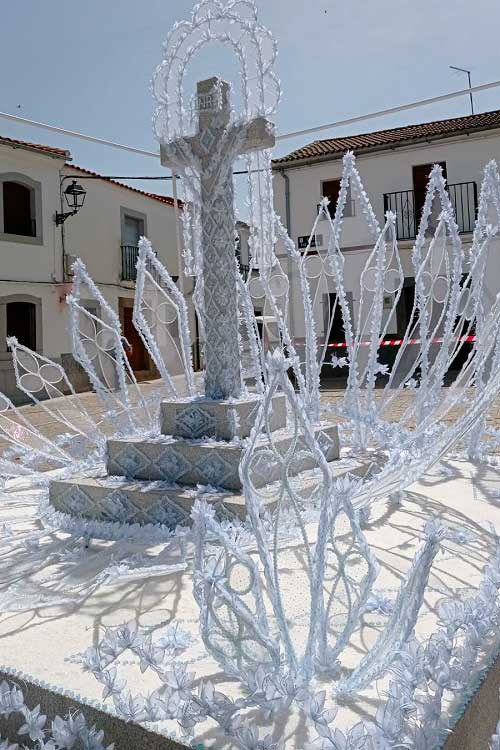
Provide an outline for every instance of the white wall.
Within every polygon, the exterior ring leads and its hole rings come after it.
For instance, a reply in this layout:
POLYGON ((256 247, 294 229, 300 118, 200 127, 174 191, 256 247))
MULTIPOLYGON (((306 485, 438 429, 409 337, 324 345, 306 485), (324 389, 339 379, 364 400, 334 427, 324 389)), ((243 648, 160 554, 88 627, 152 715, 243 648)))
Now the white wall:
MULTIPOLYGON (((87 175, 72 168, 64 167, 64 174, 80 182, 87 192, 84 206, 77 215, 69 218, 65 224, 65 252, 82 258, 95 281, 104 284, 120 284, 122 231, 121 220, 121 209, 137 212, 145 215, 145 231, 161 261, 167 268, 171 275, 178 275, 178 266, 175 230, 175 216, 173 206, 157 201, 142 194, 99 179, 86 179, 87 175)), ((71 184, 71 179, 64 181, 65 186, 71 184)))
MULTIPOLYGON (((364 186, 380 224, 384 222, 384 193, 413 189, 412 166, 446 161, 448 184, 476 181, 479 194, 484 166, 493 158, 500 160, 500 131, 477 134, 399 149, 358 156, 356 162, 364 186)), ((317 205, 321 198, 321 184, 323 180, 340 179, 342 172, 342 159, 286 169, 290 185, 290 236, 297 244, 298 236, 309 236, 317 214, 317 205)), ((360 275, 372 247, 371 236, 357 201, 355 208, 356 216, 343 218, 341 244, 346 260, 344 269, 346 289, 352 293, 355 320, 358 312, 360 275)), ((297 275, 292 271, 290 275, 291 299, 290 323, 295 337, 299 339, 304 336, 303 312, 297 275)), ((487 296, 492 302, 500 288, 500 241, 491 250, 487 275, 487 296)), ((277 168, 274 174, 274 206, 285 225, 285 181, 277 168)), ((412 277, 411 252, 413 241, 400 241, 399 248, 405 276, 412 277)), ((328 244, 329 222, 322 219, 318 224, 317 233, 323 233, 323 248, 328 244)), ((324 329, 322 307, 318 307, 315 312, 318 334, 324 329)), ((462 236, 465 247, 470 245, 471 234, 462 236)), ((388 332, 395 333, 397 328, 395 319, 388 332)), ((331 283, 326 291, 335 292, 331 283)))
MULTIPOLYGON (((447 179, 449 184, 476 181, 479 189, 485 164, 492 158, 500 159, 500 132, 487 132, 465 137, 443 140, 428 144, 420 144, 410 147, 358 156, 356 162, 365 188, 369 196, 378 220, 382 223, 384 210, 383 197, 384 193, 413 189, 411 168, 415 165, 447 161, 447 179)), ((332 161, 286 169, 290 181, 291 237, 296 243, 298 237, 310 234, 317 213, 317 205, 321 198, 321 183, 325 180, 341 178, 343 160, 337 159, 332 161)), ((365 246, 370 238, 360 207, 356 204, 356 216, 345 218, 343 224, 342 247, 365 246)), ((276 171, 274 178, 275 208, 285 223, 284 178, 276 171)), ((321 221, 319 227, 326 226, 326 221, 321 221)))
POLYGON ((43 244, 34 244, 21 237, 16 238, 16 241, 10 241, 0 238, 0 279, 32 281, 62 281, 60 260, 61 254, 60 233, 52 219, 53 214, 59 210, 59 171, 64 160, 39 153, 0 144, 0 174, 11 173, 19 173, 41 183, 42 205, 42 236, 43 244))
MULTIPOLYGON (((173 276, 178 276, 178 258, 176 246, 175 217, 174 207, 137 192, 97 179, 88 180, 85 173, 64 165, 63 159, 0 144, 0 175, 11 173, 21 174, 40 184, 42 211, 42 242, 34 242, 19 236, 14 239, 0 236, 0 367, 0 390, 16 397, 11 357, 4 344, 6 327, 5 302, 14 296, 16 300, 27 298, 38 303, 37 349, 46 356, 57 360, 71 352, 69 329, 69 312, 65 299, 71 288, 71 278, 64 278, 63 254, 81 257, 104 297, 118 314, 121 300, 128 300, 127 305, 132 304, 135 283, 121 280, 122 213, 127 211, 144 216, 146 233, 163 264, 173 276), (65 175, 80 182, 88 192, 84 205, 78 214, 67 219, 63 228, 55 225, 54 214, 60 211, 60 178, 65 175)), ((63 189, 72 182, 70 178, 63 182, 63 189)))

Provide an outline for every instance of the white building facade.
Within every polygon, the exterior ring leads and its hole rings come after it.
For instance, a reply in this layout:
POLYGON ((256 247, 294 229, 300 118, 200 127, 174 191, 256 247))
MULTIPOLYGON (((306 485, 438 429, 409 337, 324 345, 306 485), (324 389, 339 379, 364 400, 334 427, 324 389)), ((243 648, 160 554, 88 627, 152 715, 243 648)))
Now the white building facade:
MULTIPOLYGON (((139 237, 144 234, 149 237, 160 259, 174 278, 179 276, 176 224, 182 204, 176 212, 171 198, 134 189, 69 164, 70 154, 63 150, 0 137, 0 390, 16 400, 21 396, 16 390, 11 355, 4 340, 13 334, 26 346, 63 364, 77 387, 86 387, 81 372, 72 357, 66 296, 71 289, 71 264, 77 256, 81 258, 104 297, 120 316, 123 333, 131 345, 130 363, 141 378, 155 376, 154 366, 132 324, 132 312, 135 283, 135 265, 139 237), (61 197, 74 180, 86 190, 85 202, 79 212, 57 225, 54 216, 69 209, 61 197)), ((95 300, 85 300, 89 308, 99 311, 95 300)))
MULTIPOLYGON (((388 334, 398 336, 404 332, 413 301, 414 282, 411 253, 425 196, 428 176, 434 164, 438 163, 442 166, 464 246, 470 246, 484 167, 493 158, 500 160, 500 110, 481 114, 353 136, 317 141, 273 162, 275 207, 297 248, 306 247, 322 196, 328 196, 334 213, 342 171, 342 157, 348 149, 354 151, 358 170, 380 225, 384 224, 385 213, 389 208, 397 213, 397 234, 406 283, 388 334)), ((373 244, 366 221, 354 196, 349 194, 342 229, 341 246, 345 259, 345 278, 349 302, 356 321, 360 292, 360 275, 373 244)), ((290 283, 290 325, 298 345, 305 335, 299 284, 292 268, 288 272, 290 283)), ((491 252, 487 274, 487 295, 491 303, 500 289, 500 244, 491 252)), ((322 304, 325 310, 315 308, 316 326, 320 339, 324 340, 328 327, 325 309, 336 299, 333 285, 323 295, 322 304)), ((328 240, 328 221, 324 219, 318 222, 315 252, 324 253, 328 240)), ((328 336, 331 343, 345 340, 340 312, 328 336)))

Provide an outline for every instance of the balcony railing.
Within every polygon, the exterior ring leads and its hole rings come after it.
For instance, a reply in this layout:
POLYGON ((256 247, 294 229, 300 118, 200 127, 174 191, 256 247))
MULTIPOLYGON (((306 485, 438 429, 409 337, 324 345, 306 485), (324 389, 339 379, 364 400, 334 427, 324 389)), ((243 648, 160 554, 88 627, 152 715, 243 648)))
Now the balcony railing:
MULTIPOLYGON (((390 210, 396 213, 397 240, 410 240, 416 238, 420 217, 416 211, 414 190, 405 191, 393 192, 384 194, 384 211, 390 210)), ((469 233, 473 231, 477 212, 478 203, 476 182, 465 182, 447 185, 447 189, 455 213, 455 217, 460 233, 469 233)))
POLYGON ((121 245, 121 252, 122 264, 121 279, 124 281, 135 281, 137 272, 136 269, 136 265, 139 251, 138 246, 132 245, 121 245))
POLYGON ((415 213, 414 190, 402 191, 384 194, 384 213, 388 211, 393 211, 396 215, 396 232, 398 240, 406 240, 415 238, 417 229, 417 219, 415 213))
MULTIPOLYGON (((137 271, 136 267, 139 250, 138 246, 132 245, 121 245, 121 260, 122 264, 121 277, 121 281, 136 281, 137 271)), ((250 270, 248 265, 239 264, 241 274, 245 282, 249 276, 250 270)), ((154 269, 148 269, 155 279, 157 273, 154 269)), ((173 282, 177 282, 179 276, 172 275, 173 282)))
POLYGON ((477 213, 478 203, 477 186, 476 182, 466 182, 448 185, 447 187, 454 210, 456 220, 460 233, 468 233, 473 232, 477 213))

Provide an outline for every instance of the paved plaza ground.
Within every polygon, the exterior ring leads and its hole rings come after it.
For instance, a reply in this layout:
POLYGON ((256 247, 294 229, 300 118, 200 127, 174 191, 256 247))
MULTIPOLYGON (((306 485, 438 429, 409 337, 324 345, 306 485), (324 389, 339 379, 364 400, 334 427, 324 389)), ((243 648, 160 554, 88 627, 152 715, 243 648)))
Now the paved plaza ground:
MULTIPOLYGON (((60 423, 48 413, 44 405, 27 404, 19 407, 23 416, 44 435, 51 438, 59 434, 63 429, 60 423)), ((388 409, 386 416, 390 421, 398 421, 411 404, 412 392, 407 390, 399 393, 388 409)), ((77 397, 90 415, 97 421, 103 412, 103 405, 95 392, 80 393, 77 397)), ((343 397, 345 392, 344 388, 335 388, 323 387, 322 392, 322 400, 325 405, 339 403, 343 397)), ((499 394, 488 414, 487 424, 500 430, 500 396, 499 394)), ((139 386, 146 398, 161 388, 161 380, 143 381, 139 386)), ((66 413, 70 419, 74 419, 74 412, 71 408, 72 396, 67 396, 57 400, 57 407, 62 413, 66 413)), ((461 410, 459 406, 448 414, 445 421, 451 421, 458 415, 461 410)), ((183 392, 181 378, 176 378, 179 391, 183 392)), ((0 438, 0 451, 7 447, 7 443, 0 438)), ((134 402, 134 395, 131 391, 131 398, 134 402)), ((443 387, 443 393, 447 390, 443 387)), ((50 407, 54 406, 55 400, 50 407)), ((465 397, 463 403, 467 402, 465 397)))
MULTIPOLYGON (((179 658, 189 660, 198 676, 209 677, 236 698, 237 686, 224 679, 219 667, 206 655, 198 635, 199 612, 192 596, 191 545, 185 558, 178 543, 157 544, 94 540, 86 550, 82 541, 59 531, 43 531, 37 517, 37 501, 43 489, 29 490, 22 479, 15 481, 4 495, 0 510, 0 525, 6 524, 12 535, 1 554, 0 603, 0 678, 13 668, 23 673, 22 679, 32 684, 32 676, 45 681, 58 692, 72 690, 89 700, 100 700, 102 686, 70 658, 97 642, 104 626, 117 625, 133 620, 158 635, 170 623, 176 622, 193 637, 193 647, 179 658)), ((420 545, 423 526, 431 514, 448 526, 466 529, 474 539, 466 548, 447 541, 435 562, 417 626, 417 637, 426 638, 435 630, 438 601, 459 591, 473 593, 494 547, 494 538, 489 524, 500 525, 499 476, 495 467, 476 467, 465 461, 447 461, 445 467, 438 467, 409 489, 402 507, 396 508, 381 500, 372 507, 370 527, 364 532, 381 566, 375 589, 393 600, 420 545)), ((295 612, 293 636, 301 643, 307 631, 307 597, 303 596, 305 578, 303 549, 300 540, 292 538, 282 549, 282 562, 291 575, 284 587, 285 602, 295 612)), ((481 702, 489 701, 490 715, 465 723, 462 730, 470 735, 467 741, 449 742, 448 750, 481 750, 493 730, 498 712, 491 710, 498 698, 498 669, 481 702)), ((374 642, 387 617, 375 612, 366 615, 345 656, 347 667, 354 667, 374 642)), ((337 727, 346 729, 361 719, 372 719, 377 707, 377 690, 370 688, 353 704, 342 707, 337 718, 337 727)), ((282 729, 293 750, 302 750, 308 739, 296 713, 292 713, 282 729)), ((228 750, 232 746, 212 729, 202 726, 196 739, 209 749, 228 750)), ((139 675, 137 664, 124 662, 125 675, 132 683, 155 689, 154 674, 139 675)), ((99 723, 107 733, 112 730, 105 715, 99 723)), ((378 685, 379 691, 387 688, 386 678, 378 685)), ((314 524, 307 527, 313 540, 314 524)), ((259 717, 259 723, 266 727, 265 717, 259 717)), ((127 742, 119 747, 133 750, 127 742)), ((471 681, 476 688, 477 674, 471 681)), ((43 699, 36 693, 36 703, 43 699)))
MULTIPOLYGON (((199 613, 192 596, 191 548, 185 559, 177 543, 157 544, 93 541, 89 549, 63 532, 42 530, 37 514, 37 502, 44 489, 30 489, 22 478, 10 484, 0 508, 0 523, 12 531, 3 553, 0 578, 0 666, 0 673, 14 669, 41 679, 61 690, 74 690, 89 699, 99 700, 102 690, 91 675, 83 673, 79 665, 68 659, 96 642, 104 625, 115 625, 133 619, 155 631, 176 620, 196 640, 187 657, 196 664, 196 673, 223 681, 217 665, 204 653, 198 635, 199 613)), ((495 544, 489 523, 500 526, 499 473, 495 467, 447 460, 429 472, 409 489, 403 506, 395 508, 380 500, 372 509, 371 523, 365 534, 382 567, 375 588, 393 598, 421 542, 422 529, 430 514, 438 517, 450 527, 466 528, 475 538, 466 550, 447 542, 435 563, 417 629, 418 637, 427 637, 436 627, 436 604, 457 591, 473 592, 495 544)), ((476 713, 468 713, 458 732, 451 736, 446 750, 481 750, 494 730, 500 670, 496 664, 483 688, 476 713)), ((293 637, 304 639, 308 605, 303 596, 297 597, 297 581, 304 578, 302 549, 296 539, 284 546, 284 560, 295 581, 285 591, 298 615, 293 637)), ((375 639, 386 617, 376 613, 367 615, 346 656, 348 665, 354 667, 375 639)), ((342 708, 338 717, 339 727, 348 727, 360 719, 372 719, 377 703, 376 692, 368 689, 354 705, 342 708)), ((23 405, 19 410, 44 436, 55 437, 63 428, 43 405, 23 405)), ((96 394, 90 391, 77 397, 97 422, 104 410, 96 394)), ((387 417, 397 421, 411 404, 411 390, 398 394, 387 417)), ((298 717, 292 714, 283 731, 297 750, 306 740, 295 724, 298 717)), ((206 747, 229 748, 212 729, 203 726, 199 736, 206 747)), ((325 405, 338 403, 345 393, 342 389, 323 390, 322 398, 325 405)), ((73 418, 72 397, 64 397, 50 405, 73 418)), ((490 411, 488 423, 500 428, 500 396, 490 411)), ((140 384, 146 398, 162 388, 160 380, 140 384)), ((107 718, 99 717, 105 730, 112 731, 107 718)))

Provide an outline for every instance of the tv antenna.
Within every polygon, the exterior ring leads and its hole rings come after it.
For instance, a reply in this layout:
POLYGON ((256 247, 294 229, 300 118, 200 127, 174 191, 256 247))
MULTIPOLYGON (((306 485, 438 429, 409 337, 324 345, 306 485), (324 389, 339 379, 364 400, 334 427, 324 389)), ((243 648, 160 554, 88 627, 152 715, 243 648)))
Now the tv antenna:
MULTIPOLYGON (((448 66, 455 71, 461 72, 467 74, 468 80, 469 89, 471 89, 471 71, 454 65, 448 66)), ((474 107, 472 91, 469 91, 471 109, 471 113, 474 114, 474 107)))

